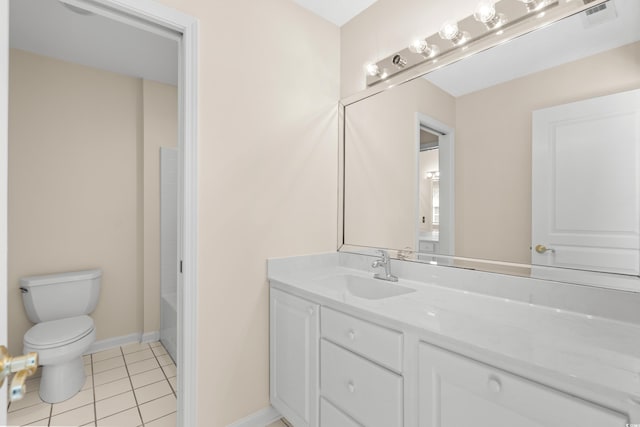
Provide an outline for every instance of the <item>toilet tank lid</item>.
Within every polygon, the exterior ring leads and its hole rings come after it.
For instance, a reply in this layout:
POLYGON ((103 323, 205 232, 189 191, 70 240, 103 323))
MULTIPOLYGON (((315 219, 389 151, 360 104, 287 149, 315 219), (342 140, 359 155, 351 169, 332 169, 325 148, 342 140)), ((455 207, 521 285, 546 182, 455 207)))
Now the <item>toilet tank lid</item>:
POLYGON ((27 288, 37 286, 48 285, 57 283, 84 280, 89 280, 97 278, 102 275, 102 271, 99 269, 89 269, 91 270, 86 270, 53 274, 39 275, 24 277, 20 279, 20 285, 27 288))

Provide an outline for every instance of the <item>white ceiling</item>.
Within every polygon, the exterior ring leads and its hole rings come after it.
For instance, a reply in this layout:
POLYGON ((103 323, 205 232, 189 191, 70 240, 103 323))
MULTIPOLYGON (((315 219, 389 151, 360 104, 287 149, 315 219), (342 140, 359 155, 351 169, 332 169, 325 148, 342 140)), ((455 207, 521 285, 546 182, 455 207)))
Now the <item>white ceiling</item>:
POLYGON ((555 24, 516 39, 508 43, 472 56, 463 60, 427 74, 425 78, 452 95, 457 97, 540 71, 583 58, 640 40, 640 0, 609 0, 607 10, 591 15, 592 19, 607 19, 603 22, 589 25, 584 12, 561 21, 555 24), (612 17, 607 15, 615 11, 612 17))
POLYGON ((63 60, 118 73, 176 85, 178 73, 178 46, 177 41, 97 15, 82 15, 71 11, 57 0, 10 0, 10 47, 19 49, 63 60))
POLYGON ((378 0, 294 0, 296 3, 340 27, 377 1, 378 0))

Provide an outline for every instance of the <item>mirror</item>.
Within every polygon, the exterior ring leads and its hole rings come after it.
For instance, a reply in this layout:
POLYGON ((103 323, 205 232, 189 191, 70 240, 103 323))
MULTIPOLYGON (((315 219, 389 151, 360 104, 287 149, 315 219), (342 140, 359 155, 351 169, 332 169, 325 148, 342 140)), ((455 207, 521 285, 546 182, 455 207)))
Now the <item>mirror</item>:
POLYGON ((634 0, 611 0, 558 22, 345 106, 344 115, 344 194, 343 240, 344 248, 385 248, 413 254, 412 259, 443 262, 439 255, 456 257, 448 263, 489 270, 505 262, 522 274, 529 274, 537 265, 639 276, 640 264, 640 3, 634 0))

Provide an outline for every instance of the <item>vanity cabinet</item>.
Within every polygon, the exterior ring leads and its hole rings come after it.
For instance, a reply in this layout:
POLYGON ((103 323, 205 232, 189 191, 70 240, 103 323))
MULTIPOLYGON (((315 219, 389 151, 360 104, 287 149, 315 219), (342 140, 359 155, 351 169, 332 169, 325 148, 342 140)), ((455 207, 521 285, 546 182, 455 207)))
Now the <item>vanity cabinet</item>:
POLYGON ((535 427, 583 427, 624 426, 630 422, 628 417, 597 405, 523 378, 459 355, 425 343, 419 343, 419 427, 502 426, 535 427))
POLYGON ((296 427, 317 427, 319 398, 318 390, 319 366, 318 362, 319 350, 319 305, 276 289, 271 288, 270 295, 270 398, 273 406, 296 427))

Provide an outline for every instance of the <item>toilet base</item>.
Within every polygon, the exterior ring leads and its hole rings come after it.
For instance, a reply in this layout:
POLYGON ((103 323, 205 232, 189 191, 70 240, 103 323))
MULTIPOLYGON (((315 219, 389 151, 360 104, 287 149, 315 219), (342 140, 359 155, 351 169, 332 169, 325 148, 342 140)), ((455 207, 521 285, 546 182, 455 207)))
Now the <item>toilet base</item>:
POLYGON ((43 366, 39 392, 40 397, 44 402, 51 403, 58 403, 68 399, 75 395, 81 389, 85 382, 85 374, 82 356, 78 356, 63 364, 49 365, 43 366))

